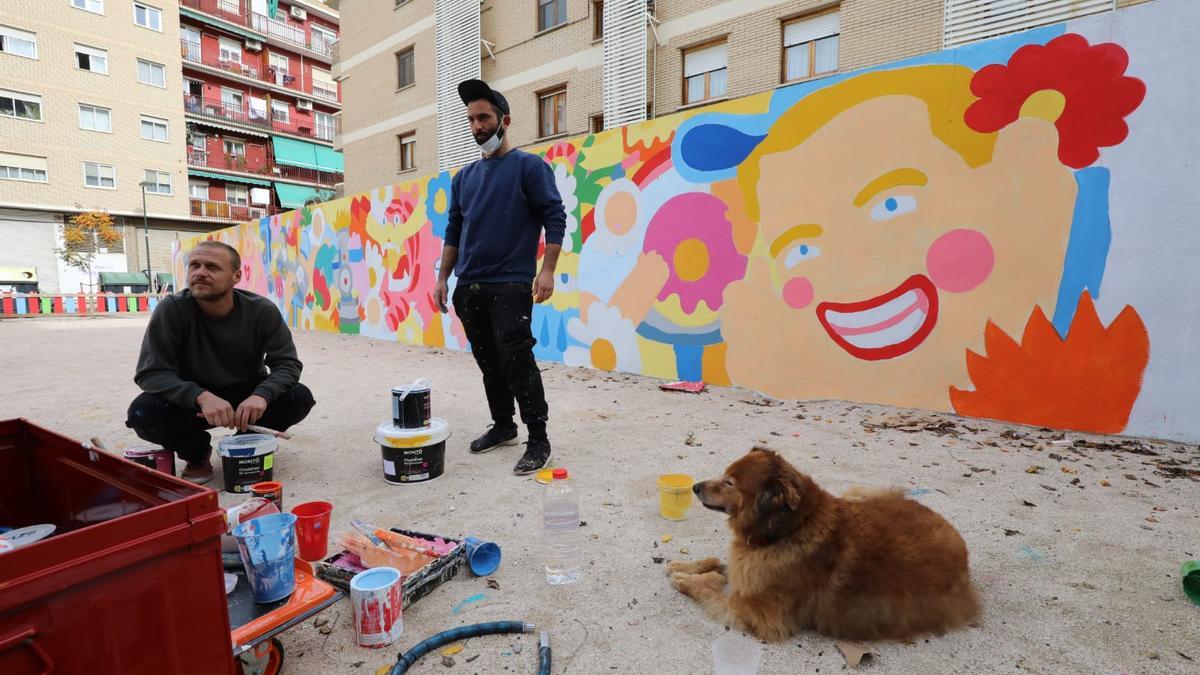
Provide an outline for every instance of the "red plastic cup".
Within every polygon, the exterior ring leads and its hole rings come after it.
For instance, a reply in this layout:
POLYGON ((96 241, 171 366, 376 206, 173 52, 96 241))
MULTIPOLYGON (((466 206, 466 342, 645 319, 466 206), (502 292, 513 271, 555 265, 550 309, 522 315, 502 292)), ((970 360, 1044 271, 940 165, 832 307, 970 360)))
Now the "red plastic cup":
POLYGON ((328 548, 328 536, 333 505, 323 501, 315 501, 297 505, 290 510, 297 517, 296 528, 296 533, 298 548, 298 557, 306 561, 320 561, 326 556, 328 548))

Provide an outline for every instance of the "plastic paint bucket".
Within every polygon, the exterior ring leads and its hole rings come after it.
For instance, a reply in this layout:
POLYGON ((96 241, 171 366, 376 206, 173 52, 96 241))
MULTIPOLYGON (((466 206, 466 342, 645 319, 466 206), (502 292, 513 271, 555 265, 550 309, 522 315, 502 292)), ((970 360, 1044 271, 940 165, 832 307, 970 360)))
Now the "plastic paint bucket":
POLYGON ((397 427, 404 429, 417 429, 426 427, 430 424, 431 416, 431 386, 428 379, 422 378, 412 383, 392 388, 392 412, 393 424, 397 427))
POLYGON ((692 477, 681 474, 664 474, 659 477, 658 482, 660 502, 660 515, 667 520, 678 521, 684 520, 693 502, 693 494, 692 489, 694 482, 692 477))
POLYGON ((250 486, 250 493, 259 498, 265 499, 272 502, 281 513, 283 510, 283 483, 274 481, 264 481, 266 482, 256 483, 250 486))
POLYGON ((289 513, 279 513, 259 517, 240 524, 234 530, 233 534, 237 541, 239 550, 256 603, 269 603, 278 601, 290 595, 295 587, 294 561, 296 550, 295 525, 297 517, 289 513))
POLYGON ((290 511, 297 517, 296 532, 298 544, 299 558, 308 561, 315 561, 322 560, 326 555, 328 547, 328 537, 331 515, 334 506, 328 502, 315 501, 297 505, 290 511))
POLYGON ((224 478, 224 490, 229 493, 247 493, 253 484, 271 480, 273 473, 273 455, 279 445, 276 437, 265 434, 242 434, 222 438, 218 443, 218 452, 222 459, 222 466, 224 478))
POLYGON ((380 648, 389 645, 398 639, 403 633, 402 609, 403 599, 402 575, 399 570, 389 567, 378 567, 356 574, 350 581, 350 590, 357 644, 369 648, 380 648))
POLYGON ((477 576, 488 576, 498 569, 501 559, 501 551, 498 545, 489 541, 484 541, 474 537, 467 537, 462 541, 465 547, 468 564, 473 574, 477 576))
POLYGON ((157 446, 145 446, 129 448, 124 451, 124 457, 129 460, 155 470, 171 475, 175 475, 174 452, 157 446))
POLYGON ((444 470, 445 442, 450 436, 449 426, 443 419, 431 418, 429 427, 422 429, 409 429, 401 428, 390 422, 383 423, 376 429, 375 440, 381 447, 385 481, 395 484, 404 484, 429 481, 441 476, 444 470))

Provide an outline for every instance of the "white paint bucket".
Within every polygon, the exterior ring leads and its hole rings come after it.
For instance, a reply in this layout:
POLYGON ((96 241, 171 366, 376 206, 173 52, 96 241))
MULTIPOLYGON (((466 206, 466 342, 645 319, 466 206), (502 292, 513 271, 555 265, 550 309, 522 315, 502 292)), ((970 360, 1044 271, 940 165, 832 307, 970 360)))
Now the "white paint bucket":
POLYGON ((351 598, 357 642, 359 646, 370 648, 382 648, 395 642, 403 633, 402 607, 403 599, 402 572, 392 567, 377 567, 358 573, 351 579, 350 586, 351 598))

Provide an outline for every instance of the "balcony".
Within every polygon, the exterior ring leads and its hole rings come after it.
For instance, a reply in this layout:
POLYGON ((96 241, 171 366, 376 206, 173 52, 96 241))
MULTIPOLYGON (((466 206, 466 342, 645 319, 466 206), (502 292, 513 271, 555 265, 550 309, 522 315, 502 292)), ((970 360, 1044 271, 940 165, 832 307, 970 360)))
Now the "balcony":
POLYGON ((283 212, 275 206, 263 207, 232 204, 225 202, 191 197, 190 202, 190 213, 192 217, 202 220, 207 220, 229 222, 241 222, 254 220, 283 212))
POLYGON ((190 115, 215 121, 240 125, 263 132, 286 134, 321 141, 331 142, 336 132, 336 118, 330 115, 327 119, 331 122, 317 120, 318 112, 302 116, 297 109, 293 109, 287 120, 274 119, 274 114, 265 107, 259 110, 251 109, 245 102, 234 99, 218 100, 184 94, 185 112, 190 115))
POLYGON ((280 20, 252 12, 237 0, 180 0, 180 5, 230 23, 248 28, 267 37, 288 45, 306 49, 328 59, 332 59, 333 49, 336 40, 331 41, 321 34, 307 34, 305 30, 280 20))
POLYGON ((331 90, 326 84, 312 80, 312 92, 304 91, 303 78, 273 66, 261 67, 255 64, 222 58, 212 51, 205 57, 200 44, 183 39, 181 43, 181 53, 184 61, 212 71, 218 70, 243 78, 249 79, 302 95, 310 96, 340 107, 336 86, 331 90))
POLYGON ((269 159, 263 166, 251 168, 246 166, 245 157, 218 155, 196 147, 187 147, 188 166, 200 169, 223 171, 257 177, 268 180, 278 180, 306 183, 323 186, 333 186, 344 180, 344 174, 340 172, 323 171, 314 169, 273 163, 269 159))

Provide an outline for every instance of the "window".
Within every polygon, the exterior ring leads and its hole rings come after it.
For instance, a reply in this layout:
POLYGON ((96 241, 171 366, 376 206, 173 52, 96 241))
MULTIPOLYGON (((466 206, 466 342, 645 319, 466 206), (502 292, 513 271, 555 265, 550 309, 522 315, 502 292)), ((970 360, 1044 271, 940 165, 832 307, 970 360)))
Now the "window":
POLYGON ((276 70, 277 73, 284 74, 288 74, 290 67, 290 61, 287 55, 275 52, 271 52, 269 56, 269 65, 276 70))
POLYGON ((188 189, 190 198, 194 199, 209 200, 209 186, 207 182, 195 181, 189 181, 188 189))
POLYGON ((783 24, 783 82, 794 81, 836 71, 838 67, 839 13, 835 11, 790 21, 783 24))
POLYGON ((222 106, 228 109, 239 110, 243 110, 244 104, 244 96, 242 92, 226 88, 222 88, 221 93, 222 106))
POLYGON ((111 109, 103 107, 80 103, 79 105, 80 129, 107 132, 111 133, 112 129, 111 124, 111 109))
POLYGON ((271 107, 272 119, 279 122, 285 123, 289 123, 290 119, 290 106, 287 102, 279 101, 271 101, 271 107))
POLYGON ((221 61, 232 62, 242 64, 242 47, 240 42, 224 38, 219 38, 219 58, 221 61))
POLYGON ((234 157, 244 157, 246 153, 245 143, 241 141, 229 140, 223 140, 223 148, 224 154, 234 157))
POLYGON ((108 74, 108 59, 106 51, 85 46, 76 43, 74 47, 76 63, 77 68, 100 74, 108 74))
POLYGON ((37 59, 37 51, 36 34, 4 26, 0 26, 0 52, 37 59))
POLYGON ((93 188, 110 189, 115 189, 115 167, 111 165, 84 162, 85 186, 93 188))
POLYGON ((142 115, 140 118, 141 138, 162 142, 168 142, 168 121, 165 119, 142 115))
POLYGON ((148 169, 144 171, 144 182, 151 184, 145 186, 145 192, 152 194, 168 195, 172 194, 172 189, 171 174, 168 172, 158 171, 148 169))
POLYGON ((134 20, 137 25, 157 31, 162 31, 162 10, 140 3, 134 3, 134 20))
POLYGON ((226 202, 233 205, 247 206, 249 202, 248 188, 246 186, 226 184, 226 202))
POLYGON ((591 5, 592 9, 592 18, 593 40, 600 40, 604 37, 603 16, 603 9, 604 5, 603 0, 593 0, 591 5))
POLYGON ((592 116, 590 121, 591 133, 598 133, 604 130, 604 114, 598 114, 592 116))
POLYGON ((323 140, 332 141, 336 133, 336 123, 334 115, 320 112, 315 112, 314 117, 316 137, 323 140))
POLYGON ((396 54, 397 64, 398 80, 397 89, 402 89, 415 83, 415 49, 411 47, 396 54))
POLYGON ((46 157, 41 157, 4 153, 0 152, 0 180, 9 180, 33 182, 47 182, 48 170, 47 172, 48 163, 46 157))
POLYGON ((537 0, 538 4, 538 31, 544 31, 562 24, 566 23, 566 0, 537 0))
POLYGON ((566 129, 565 110, 566 90, 564 88, 550 92, 539 94, 539 137, 544 138, 565 133, 566 129))
POLYGON ((138 59, 138 81, 142 83, 165 88, 166 86, 165 67, 161 64, 138 59))
POLYGON ((727 91, 727 44, 723 42, 684 51, 684 104, 691 104, 724 97, 727 91))
POLYGON ((42 121, 41 96, 23 93, 0 89, 0 116, 4 116, 37 121, 42 121))
POLYGON ((399 171, 404 172, 416 169, 415 160, 415 153, 416 137, 415 132, 410 132, 398 136, 399 146, 399 171))
POLYGON ((311 71, 312 92, 314 96, 333 101, 338 101, 338 89, 337 85, 329 71, 313 67, 311 71))
POLYGON ((313 50, 322 53, 327 54, 331 52, 333 43, 337 41, 337 33, 315 24, 310 24, 311 38, 311 45, 313 50))
POLYGON ((94 13, 103 14, 104 7, 103 0, 72 0, 72 6, 81 9, 94 13))

